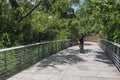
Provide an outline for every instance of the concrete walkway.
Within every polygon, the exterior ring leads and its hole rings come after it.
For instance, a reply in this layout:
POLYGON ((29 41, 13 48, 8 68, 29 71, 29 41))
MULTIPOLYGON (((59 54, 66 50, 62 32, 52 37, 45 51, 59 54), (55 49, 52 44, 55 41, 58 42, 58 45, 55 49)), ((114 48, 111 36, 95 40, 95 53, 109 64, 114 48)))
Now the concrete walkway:
POLYGON ((120 73, 117 69, 109 59, 99 46, 95 44, 94 45, 90 43, 86 43, 85 47, 85 51, 84 53, 80 53, 79 48, 78 46, 74 46, 59 52, 59 53, 56 54, 49 57, 50 58, 44 59, 45 60, 39 62, 31 67, 19 73, 8 79, 6 80, 120 80, 120 73))

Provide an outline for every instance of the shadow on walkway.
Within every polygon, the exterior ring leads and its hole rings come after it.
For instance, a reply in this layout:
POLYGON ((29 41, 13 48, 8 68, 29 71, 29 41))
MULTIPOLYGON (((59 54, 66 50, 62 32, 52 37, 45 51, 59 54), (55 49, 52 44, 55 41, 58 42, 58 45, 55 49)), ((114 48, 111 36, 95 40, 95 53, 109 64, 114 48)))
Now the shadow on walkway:
POLYGON ((99 52, 97 51, 95 52, 99 55, 96 55, 96 61, 98 62, 100 62, 105 63, 110 65, 108 66, 113 66, 113 64, 109 57, 103 52, 99 52))
POLYGON ((79 62, 85 62, 85 60, 77 55, 78 54, 80 53, 79 50, 69 49, 61 51, 59 53, 51 56, 44 60, 40 62, 40 66, 39 64, 38 67, 43 68, 47 67, 45 68, 50 67, 56 68, 56 65, 60 65, 71 64, 69 65, 75 64, 79 62))
POLYGON ((80 53, 79 48, 78 46, 74 46, 59 52, 58 53, 51 56, 41 61, 29 68, 14 76, 7 80, 120 80, 120 74, 117 70, 112 62, 106 54, 102 51, 98 45, 93 45, 91 46, 85 46, 85 48, 84 53, 80 53))
POLYGON ((57 54, 53 55, 42 61, 40 63, 38 66, 38 67, 43 68, 51 67, 56 68, 56 65, 60 65, 71 64, 75 64, 79 62, 83 62, 87 61, 82 58, 83 57, 77 56, 80 54, 87 54, 85 55, 90 54, 88 55, 94 54, 96 58, 95 61, 103 63, 110 64, 111 66, 112 63, 109 59, 105 54, 104 52, 95 51, 92 49, 85 49, 83 53, 80 52, 79 48, 75 50, 76 49, 70 49, 72 48, 65 50, 61 51, 57 54))

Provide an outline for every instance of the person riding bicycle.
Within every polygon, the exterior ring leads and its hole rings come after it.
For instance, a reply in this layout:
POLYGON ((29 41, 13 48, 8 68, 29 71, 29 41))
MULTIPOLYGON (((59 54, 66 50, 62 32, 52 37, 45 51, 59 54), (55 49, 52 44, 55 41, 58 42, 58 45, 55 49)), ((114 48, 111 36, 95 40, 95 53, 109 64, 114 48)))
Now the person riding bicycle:
POLYGON ((80 45, 79 43, 80 50, 84 50, 84 36, 82 32, 79 37, 79 39, 80 45))

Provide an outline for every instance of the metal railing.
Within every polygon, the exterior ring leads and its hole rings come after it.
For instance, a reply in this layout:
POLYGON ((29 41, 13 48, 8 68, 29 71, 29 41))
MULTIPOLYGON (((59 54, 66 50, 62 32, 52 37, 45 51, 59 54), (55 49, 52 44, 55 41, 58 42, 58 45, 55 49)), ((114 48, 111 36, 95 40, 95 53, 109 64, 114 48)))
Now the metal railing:
POLYGON ((56 53, 57 52, 70 46, 70 40, 58 40, 56 41, 51 41, 38 43, 27 45, 15 47, 3 49, 0 50, 0 80, 4 80, 5 78, 15 74, 16 73, 29 67, 39 61, 45 58, 50 56, 51 55, 56 53))
POLYGON ((120 72, 120 44, 115 43, 104 39, 102 39, 100 40, 101 44, 100 44, 102 49, 106 52, 115 65, 118 69, 120 72))

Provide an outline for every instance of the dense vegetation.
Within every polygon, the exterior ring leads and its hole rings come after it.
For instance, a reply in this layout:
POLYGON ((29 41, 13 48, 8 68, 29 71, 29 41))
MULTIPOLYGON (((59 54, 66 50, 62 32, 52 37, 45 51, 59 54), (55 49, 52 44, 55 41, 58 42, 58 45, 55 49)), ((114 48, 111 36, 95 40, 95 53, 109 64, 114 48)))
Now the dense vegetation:
POLYGON ((42 41, 51 40, 63 39, 72 38, 76 38, 82 31, 85 35, 89 35, 98 34, 102 37, 117 42, 117 41, 120 37, 120 1, 118 0, 81 0, 82 2, 78 0, 0 0, 0 48, 20 45, 33 43, 42 41), (74 11, 73 5, 79 7, 78 11, 74 11))
POLYGON ((79 22, 80 20, 80 26, 86 28, 85 31, 88 34, 98 34, 103 38, 105 38, 112 41, 117 42, 120 40, 120 0, 85 0, 88 2, 83 2, 83 3, 80 7, 77 13, 77 18, 79 22))

